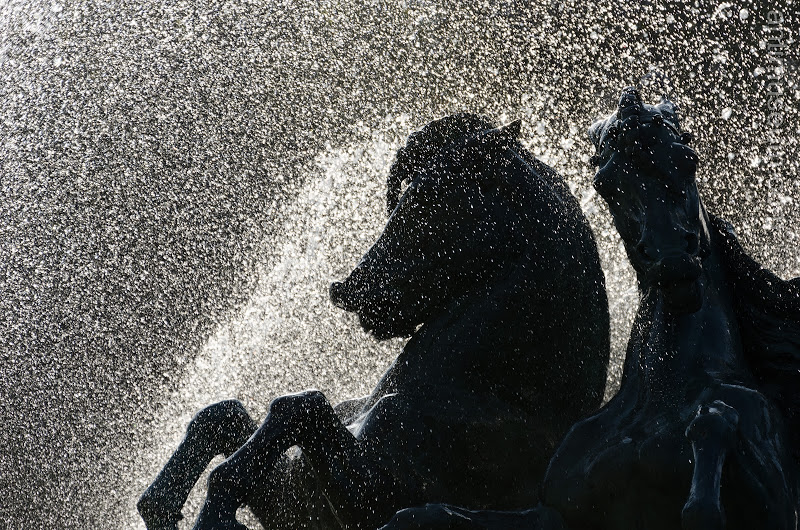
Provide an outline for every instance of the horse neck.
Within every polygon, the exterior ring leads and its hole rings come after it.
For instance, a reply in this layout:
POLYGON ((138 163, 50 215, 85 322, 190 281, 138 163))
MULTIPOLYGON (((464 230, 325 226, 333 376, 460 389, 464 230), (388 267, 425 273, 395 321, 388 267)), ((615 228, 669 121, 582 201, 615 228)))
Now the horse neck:
POLYGON ((701 282, 704 290, 702 307, 696 312, 689 314, 674 314, 667 310, 661 289, 651 288, 641 292, 642 300, 636 320, 636 326, 626 360, 624 386, 636 388, 640 401, 645 394, 648 399, 676 397, 676 393, 683 395, 695 384, 704 384, 712 379, 739 383, 745 376, 742 344, 730 290, 726 282, 720 252, 713 249, 711 255, 704 260, 701 282))
POLYGON ((419 347, 423 341, 428 348, 434 342, 439 349, 451 346, 456 350, 473 347, 479 349, 486 346, 501 349, 513 344, 518 345, 529 329, 529 321, 533 316, 523 311, 513 313, 514 318, 502 318, 515 308, 521 307, 528 293, 530 269, 524 266, 526 259, 523 257, 512 261, 505 261, 504 266, 493 274, 490 281, 477 285, 458 296, 443 306, 436 316, 430 319, 407 345, 407 347, 419 347))

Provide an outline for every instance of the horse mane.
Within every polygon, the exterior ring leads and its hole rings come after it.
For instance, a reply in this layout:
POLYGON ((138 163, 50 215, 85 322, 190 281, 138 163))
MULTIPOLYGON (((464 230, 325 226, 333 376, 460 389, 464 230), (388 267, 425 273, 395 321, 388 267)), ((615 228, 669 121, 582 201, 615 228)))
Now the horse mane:
POLYGON ((712 216, 712 238, 722 251, 727 281, 733 292, 735 309, 741 332, 745 356, 757 380, 760 390, 773 400, 783 412, 789 426, 792 443, 791 450, 796 457, 800 457, 800 277, 785 281, 763 267, 746 253, 739 242, 731 225, 723 220, 712 216))
MULTIPOLYGON (((431 122, 422 129, 410 135, 404 147, 400 148, 390 169, 387 181, 387 204, 388 214, 392 213, 398 202, 402 183, 411 181, 444 149, 465 136, 496 128, 496 124, 488 118, 470 113, 456 113, 431 122)), ((553 190, 559 197, 570 212, 574 214, 581 214, 580 206, 561 177, 551 168, 537 159, 517 141, 514 150, 553 190)))
POLYGON ((389 215, 397 205, 402 183, 413 180, 439 152, 459 138, 469 134, 491 129, 496 126, 487 118, 469 113, 459 113, 444 117, 429 123, 422 129, 410 135, 405 146, 399 149, 391 166, 387 180, 387 207, 389 215))

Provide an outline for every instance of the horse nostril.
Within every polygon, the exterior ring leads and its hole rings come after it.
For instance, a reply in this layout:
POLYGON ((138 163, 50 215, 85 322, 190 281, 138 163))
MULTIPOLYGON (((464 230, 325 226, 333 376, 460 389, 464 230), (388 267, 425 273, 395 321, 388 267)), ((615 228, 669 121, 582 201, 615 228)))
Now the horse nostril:
POLYGON ((699 248, 699 238, 697 234, 693 233, 688 233, 686 236, 687 245, 686 249, 688 253, 693 256, 698 254, 699 248))
POLYGON ((637 244, 636 249, 641 258, 642 258, 646 261, 651 262, 655 262, 657 258, 651 254, 649 247, 643 242, 641 241, 637 244))
POLYGON ((342 307, 346 305, 346 290, 343 282, 332 282, 329 288, 329 297, 331 301, 334 305, 338 307, 342 307))

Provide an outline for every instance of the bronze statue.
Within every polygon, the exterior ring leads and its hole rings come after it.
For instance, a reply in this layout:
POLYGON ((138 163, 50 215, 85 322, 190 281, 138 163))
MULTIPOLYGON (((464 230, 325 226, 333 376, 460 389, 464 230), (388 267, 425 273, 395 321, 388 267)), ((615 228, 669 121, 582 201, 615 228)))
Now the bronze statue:
POLYGON ((593 185, 607 203, 638 278, 641 301, 628 346, 620 392, 598 412, 573 426, 555 453, 543 483, 541 505, 522 513, 476 512, 438 505, 402 511, 384 528, 568 530, 585 529, 700 530, 768 528, 774 530, 796 530, 798 523, 798 484, 797 461, 800 451, 800 278, 785 282, 765 270, 744 252, 728 224, 706 212, 695 182, 698 157, 690 145, 691 135, 681 132, 675 105, 664 98, 658 106, 644 104, 635 88, 623 91, 617 112, 592 126, 589 134, 598 151, 592 161, 599 167, 593 185))
POLYGON ((498 129, 483 118, 464 114, 437 120, 411 136, 391 168, 388 186, 389 219, 384 232, 345 281, 331 285, 330 296, 336 306, 358 314, 363 327, 379 339, 409 335, 408 343, 370 396, 332 407, 320 392, 309 391, 276 399, 259 429, 238 401, 223 402, 203 410, 190 422, 185 440, 137 505, 149 529, 174 529, 189 491, 213 456, 222 453, 230 457, 210 474, 208 496, 195 529, 245 528, 234 519, 237 508, 246 503, 266 528, 374 528, 386 523, 398 509, 430 502, 447 502, 476 508, 519 509, 534 504, 549 457, 569 426, 601 405, 609 354, 608 310, 603 275, 593 237, 577 202, 556 172, 533 158, 517 140, 519 121, 498 129), (285 452, 295 445, 302 450, 290 456, 285 452))

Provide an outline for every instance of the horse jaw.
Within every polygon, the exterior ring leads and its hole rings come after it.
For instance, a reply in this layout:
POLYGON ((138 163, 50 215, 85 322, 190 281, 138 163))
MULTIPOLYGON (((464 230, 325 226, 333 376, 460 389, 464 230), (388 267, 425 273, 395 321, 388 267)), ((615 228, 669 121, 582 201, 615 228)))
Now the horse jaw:
POLYGON ((697 233, 699 242, 697 254, 693 255, 688 253, 676 256, 670 256, 662 260, 644 274, 640 274, 640 278, 647 278, 647 282, 661 290, 666 310, 673 314, 680 315, 693 314, 700 310, 704 303, 706 280, 703 278, 707 275, 706 262, 711 250, 708 214, 700 202, 700 228, 697 233))
POLYGON ((699 279, 693 280, 683 280, 668 284, 661 287, 661 292, 665 303, 665 307, 670 313, 677 314, 690 314, 695 313, 701 309, 703 304, 703 288, 699 279))
POLYGON ((335 282, 331 284, 329 291, 330 299, 335 306, 346 311, 357 313, 362 329, 380 341, 398 337, 410 337, 416 329, 417 323, 409 320, 400 303, 402 295, 398 290, 381 285, 359 285, 353 281, 352 276, 342 282, 335 282))

